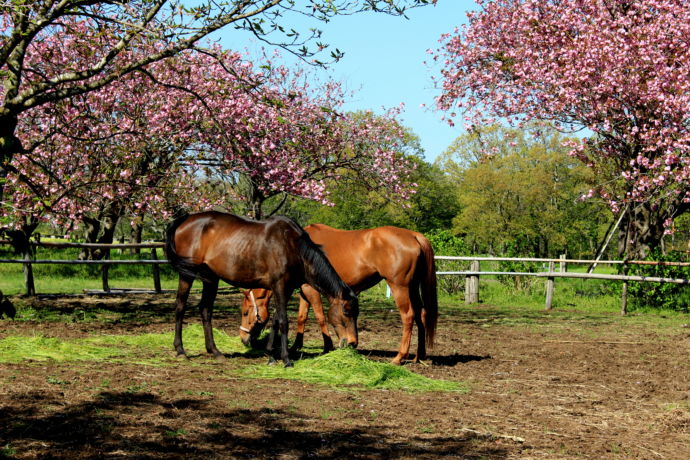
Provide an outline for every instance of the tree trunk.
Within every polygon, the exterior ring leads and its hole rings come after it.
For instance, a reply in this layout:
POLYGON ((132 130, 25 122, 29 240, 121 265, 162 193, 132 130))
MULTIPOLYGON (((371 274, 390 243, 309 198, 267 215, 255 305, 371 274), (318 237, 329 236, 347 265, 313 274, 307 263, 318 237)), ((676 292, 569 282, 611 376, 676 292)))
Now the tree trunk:
MULTIPOLYGON (((115 202, 111 202, 100 212, 97 218, 85 217, 84 222, 86 227, 85 238, 87 243, 112 244, 113 242, 117 224, 124 210, 123 206, 119 203, 115 202)), ((111 252, 107 249, 93 248, 84 248, 81 252, 79 258, 83 260, 101 260, 111 252)))
POLYGON ((265 198, 263 194, 253 182, 250 182, 248 194, 247 199, 247 208, 246 212, 249 217, 256 220, 261 220, 263 217, 262 207, 265 200, 265 198))
POLYGON ((666 229, 664 225, 665 221, 676 217, 683 213, 688 211, 688 206, 680 199, 676 199, 669 203, 642 202, 631 205, 624 216, 620 226, 618 249, 619 255, 631 260, 643 260, 653 249, 662 248, 662 240, 666 229))
MULTIPOLYGON (((140 222, 136 222, 132 225, 132 229, 130 235, 130 243, 139 244, 142 240, 143 226, 140 222)), ((131 254, 140 254, 140 248, 132 248, 130 251, 131 254)))
POLYGON ((1 113, 0 116, 0 202, 4 201, 4 185, 8 172, 5 166, 11 162, 15 155, 23 151, 22 143, 15 135, 18 120, 17 116, 13 114, 1 113))
MULTIPOLYGON (((84 217, 83 221, 85 228, 85 243, 96 243, 100 229, 100 221, 98 218, 84 217)), ((88 248, 82 248, 78 257, 81 260, 92 260, 93 258, 92 251, 88 248)))

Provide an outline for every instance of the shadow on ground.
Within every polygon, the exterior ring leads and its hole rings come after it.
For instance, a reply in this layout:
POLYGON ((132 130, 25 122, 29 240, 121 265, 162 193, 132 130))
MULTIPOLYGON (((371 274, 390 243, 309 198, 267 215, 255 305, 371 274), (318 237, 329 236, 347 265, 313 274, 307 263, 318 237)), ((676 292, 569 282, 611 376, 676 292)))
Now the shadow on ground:
POLYGON ((60 458, 75 456, 80 458, 113 457, 157 458, 205 457, 260 458, 386 458, 399 457, 422 458, 447 456, 477 458, 503 458, 508 453, 501 447, 484 443, 485 439, 469 433, 456 437, 429 437, 415 436, 403 439, 388 437, 383 426, 359 422, 348 429, 323 429, 321 422, 290 411, 266 408, 252 409, 226 409, 210 400, 181 399, 167 400, 150 393, 102 392, 89 401, 71 405, 65 403, 59 393, 30 392, 16 396, 12 405, 0 407, 0 445, 5 447, 4 456, 60 458), (195 429, 183 428, 192 425, 195 429))

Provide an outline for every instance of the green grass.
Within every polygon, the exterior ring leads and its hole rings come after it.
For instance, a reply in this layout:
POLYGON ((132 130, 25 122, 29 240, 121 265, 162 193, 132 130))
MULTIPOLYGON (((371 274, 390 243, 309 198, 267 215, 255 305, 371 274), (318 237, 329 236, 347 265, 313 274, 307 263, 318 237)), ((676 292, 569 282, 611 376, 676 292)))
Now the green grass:
MULTIPOLYGON (((97 335, 83 339, 65 340, 38 335, 32 336, 9 336, 0 340, 0 362, 45 361, 67 362, 72 361, 112 360, 110 362, 136 362, 144 364, 160 364, 173 359, 172 352, 173 332, 168 333, 132 335, 97 335)), ((183 341, 187 352, 191 355, 205 353, 203 329, 200 325, 190 325, 183 330, 183 341)), ((214 329, 214 336, 217 346, 227 353, 248 354, 252 353, 243 345, 238 337, 230 337, 222 331, 214 329)))
MULTIPOLYGON (((245 366, 232 370, 234 374, 247 378, 278 379, 298 380, 313 384, 353 388, 399 390, 412 392, 435 391, 447 391, 468 392, 466 384, 432 379, 414 373, 403 367, 369 360, 353 349, 345 348, 321 356, 297 360, 293 369, 263 364, 245 366)), ((98 335, 82 339, 64 340, 39 336, 10 336, 0 340, 0 362, 51 361, 58 362, 81 361, 102 361, 161 366, 180 363, 171 355, 173 333, 128 335, 98 335)), ((218 347, 226 353, 254 356, 264 356, 261 352, 247 350, 241 343, 238 337, 231 337, 216 329, 214 335, 218 347)), ((189 355, 206 353, 202 326, 190 325, 183 331, 183 341, 189 355)), ((187 365, 206 365, 192 359, 187 365)))
POLYGON ((114 348, 85 343, 81 341, 65 341, 55 338, 50 338, 39 335, 35 336, 10 336, 0 340, 0 362, 16 363, 28 360, 39 361, 55 361, 60 362, 108 359, 122 355, 121 351, 114 348))

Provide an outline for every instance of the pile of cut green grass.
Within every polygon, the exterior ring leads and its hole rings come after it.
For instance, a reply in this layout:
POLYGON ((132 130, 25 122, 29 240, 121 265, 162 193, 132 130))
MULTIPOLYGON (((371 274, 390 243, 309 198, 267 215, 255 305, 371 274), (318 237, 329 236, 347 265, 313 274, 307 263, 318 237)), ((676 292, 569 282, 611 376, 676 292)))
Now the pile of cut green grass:
POLYGON ((270 379, 288 379, 305 381, 309 383, 333 386, 352 386, 373 389, 403 390, 411 392, 445 391, 468 392, 468 387, 463 383, 431 379, 414 373, 404 367, 370 360, 351 348, 343 348, 315 358, 296 361, 293 368, 284 368, 280 362, 274 366, 268 366, 264 364, 250 366, 241 370, 241 374, 247 377, 270 379))

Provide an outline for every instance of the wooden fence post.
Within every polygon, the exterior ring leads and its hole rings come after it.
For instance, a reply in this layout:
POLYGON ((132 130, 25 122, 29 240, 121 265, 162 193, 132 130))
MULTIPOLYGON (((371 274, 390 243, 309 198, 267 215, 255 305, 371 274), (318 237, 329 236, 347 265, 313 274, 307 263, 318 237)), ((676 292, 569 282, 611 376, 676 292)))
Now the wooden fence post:
MULTIPOLYGON (((36 293, 34 280, 32 264, 30 263, 23 264, 23 269, 24 279, 25 283, 26 295, 31 296, 35 296, 36 293)), ((23 253, 23 260, 31 260, 31 250, 29 249, 23 253)))
MULTIPOLYGON (((103 264, 102 267, 102 281, 103 291, 106 292, 110 292, 109 284, 108 279, 109 264, 103 264)), ((109 258, 109 251, 107 251, 104 258, 106 260, 110 259, 109 258)))
MULTIPOLYGON (((158 264, 153 264, 153 271, 154 289, 156 293, 160 293, 162 291, 161 287, 160 274, 160 269, 158 264)), ((151 251, 152 260, 158 260, 156 248, 154 247, 151 251)))
MULTIPOLYGON (((465 304, 479 303, 479 275, 477 274, 466 275, 465 292, 465 304)), ((480 262, 477 260, 473 260, 470 265, 470 271, 475 272, 480 272, 480 262)))
POLYGON ((561 273, 565 273, 567 270, 566 261, 565 263, 566 255, 567 254, 562 254, 561 256, 560 254, 559 271, 561 273))
MULTIPOLYGON (((624 279, 622 288, 621 307, 621 315, 627 315, 627 309, 628 287, 628 281, 624 279)), ((627 276, 629 267, 627 263, 623 263, 623 274, 627 276)))
MULTIPOLYGON (((545 310, 552 310, 552 305, 554 289, 554 276, 548 276, 546 286, 546 295, 545 310)), ((554 261, 549 261, 549 274, 554 272, 555 265, 554 261)))

